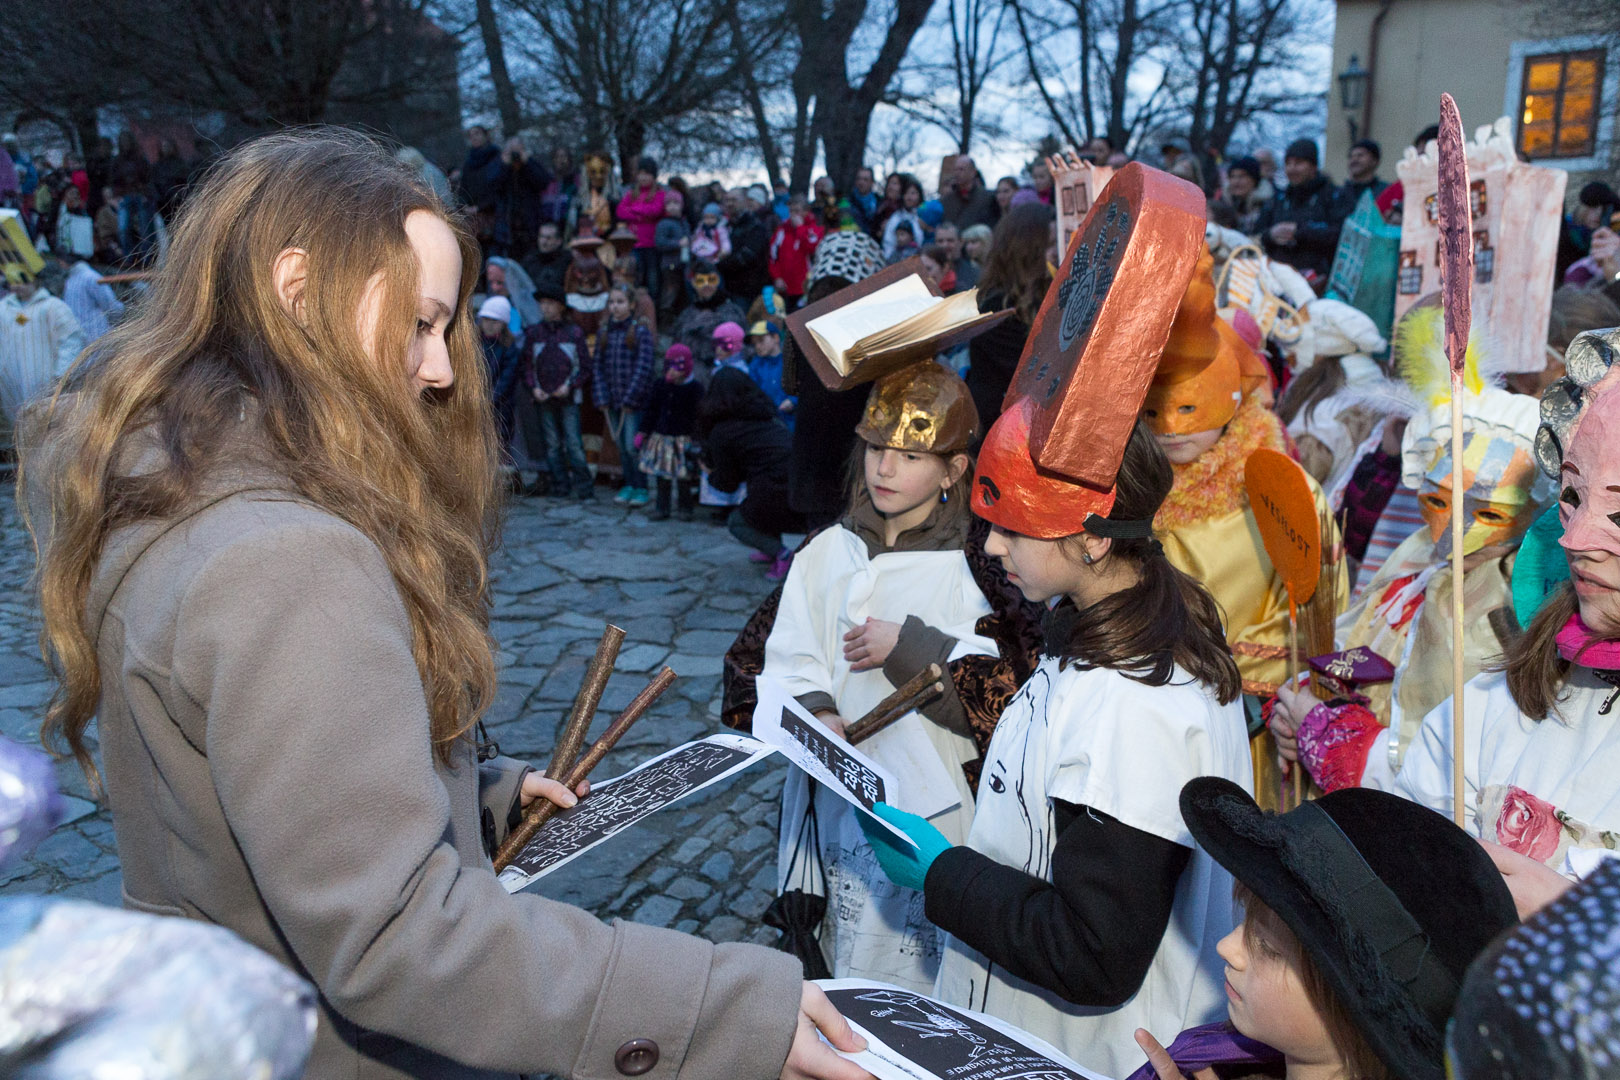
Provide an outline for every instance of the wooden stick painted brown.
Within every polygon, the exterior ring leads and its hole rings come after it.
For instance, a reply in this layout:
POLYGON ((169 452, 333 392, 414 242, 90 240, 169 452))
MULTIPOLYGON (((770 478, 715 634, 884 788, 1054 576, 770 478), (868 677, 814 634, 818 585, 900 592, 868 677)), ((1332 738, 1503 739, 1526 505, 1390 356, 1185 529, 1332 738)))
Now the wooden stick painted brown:
POLYGON ((852 745, 862 743, 897 722, 909 713, 943 695, 945 690, 943 681, 930 684, 885 712, 869 719, 865 717, 859 726, 853 726, 846 731, 846 739, 852 745))
POLYGON ((931 663, 916 674, 904 684, 882 700, 859 719, 846 727, 845 736, 852 741, 851 733, 860 731, 867 725, 886 715, 890 710, 914 696, 926 686, 942 677, 943 671, 939 664, 931 663))
POLYGON ((579 755, 614 667, 627 631, 610 623, 605 629, 594 656, 587 667, 568 722, 545 772, 547 777, 560 780, 571 771, 579 755))
MULTIPOLYGON (((611 723, 606 731, 598 738, 575 764, 562 783, 571 790, 576 788, 628 730, 675 681, 676 674, 666 665, 653 679, 611 723)), ((546 799, 537 799, 518 827, 512 831, 497 853, 493 864, 497 872, 505 868, 539 830, 560 808, 546 799)))

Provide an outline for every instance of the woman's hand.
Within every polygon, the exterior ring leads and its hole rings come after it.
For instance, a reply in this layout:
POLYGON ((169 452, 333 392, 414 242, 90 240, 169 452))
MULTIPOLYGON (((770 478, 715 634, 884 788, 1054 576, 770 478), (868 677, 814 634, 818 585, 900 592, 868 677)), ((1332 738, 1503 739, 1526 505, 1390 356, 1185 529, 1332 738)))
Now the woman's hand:
POLYGON ((851 663, 851 670, 859 672, 879 668, 886 662, 898 641, 901 625, 893 622, 868 618, 864 623, 844 635, 844 658, 851 663))
POLYGON ((589 793, 590 785, 588 780, 581 781, 574 792, 570 792, 561 782, 547 777, 537 770, 527 774, 522 781, 520 793, 520 801, 523 808, 527 809, 536 798, 545 798, 563 809, 570 808, 589 793))
POLYGON ((1278 748, 1280 758, 1286 763, 1298 760, 1297 732, 1306 715, 1321 701, 1307 689, 1294 689, 1284 685, 1279 686, 1268 727, 1278 748))
MULTIPOLYGON (((1135 1039, 1140 1048, 1144 1051, 1159 1080, 1186 1080, 1185 1076, 1174 1063, 1165 1047, 1156 1040, 1147 1030, 1138 1028, 1135 1033, 1135 1039)), ((1200 1070, 1193 1075, 1193 1080, 1216 1080, 1216 1071, 1211 1067, 1200 1070)))
POLYGON ((1543 863, 1498 844, 1479 840, 1501 874, 1514 900, 1517 913, 1522 922, 1556 900, 1574 885, 1572 881, 1543 863))
POLYGON ((866 1049, 866 1040, 854 1032, 847 1021, 835 1008, 822 990, 813 983, 805 982, 802 989, 797 1025, 790 1051, 780 1075, 781 1080, 873 1080, 870 1073, 835 1053, 834 1048, 852 1054, 866 1049), (818 1035, 818 1030, 832 1046, 824 1045, 818 1035))

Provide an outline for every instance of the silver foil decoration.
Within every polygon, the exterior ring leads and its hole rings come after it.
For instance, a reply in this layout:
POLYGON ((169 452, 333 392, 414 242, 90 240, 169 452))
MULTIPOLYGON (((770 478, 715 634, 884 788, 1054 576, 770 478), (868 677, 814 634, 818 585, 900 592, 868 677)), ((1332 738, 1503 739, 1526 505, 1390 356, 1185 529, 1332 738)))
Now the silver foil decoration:
POLYGON ((0 902, 0 1074, 22 1080, 295 1080, 303 1073, 316 1027, 316 996, 312 987, 267 955, 222 928, 189 919, 147 915, 79 901, 20 897, 0 902))

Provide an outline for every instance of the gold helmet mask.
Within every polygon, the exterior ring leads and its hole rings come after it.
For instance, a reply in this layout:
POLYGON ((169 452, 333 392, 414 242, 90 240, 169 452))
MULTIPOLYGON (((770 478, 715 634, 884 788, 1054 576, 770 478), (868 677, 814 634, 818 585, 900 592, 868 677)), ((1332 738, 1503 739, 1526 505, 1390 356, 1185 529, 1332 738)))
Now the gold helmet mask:
POLYGON ((886 375, 874 384, 861 421, 856 428, 856 435, 870 445, 907 451, 943 454, 966 452, 978 432, 979 418, 969 390, 960 378, 932 360, 886 375))

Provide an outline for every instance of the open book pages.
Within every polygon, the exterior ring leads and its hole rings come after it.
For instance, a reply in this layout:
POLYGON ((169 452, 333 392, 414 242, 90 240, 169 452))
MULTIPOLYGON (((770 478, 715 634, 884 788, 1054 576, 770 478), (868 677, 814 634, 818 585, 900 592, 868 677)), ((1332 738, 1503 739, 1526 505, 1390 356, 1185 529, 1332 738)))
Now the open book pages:
POLYGON ((848 375, 856 364, 888 352, 910 347, 938 338, 979 317, 976 289, 946 297, 933 295, 920 276, 914 274, 808 322, 805 327, 841 375, 848 375))

